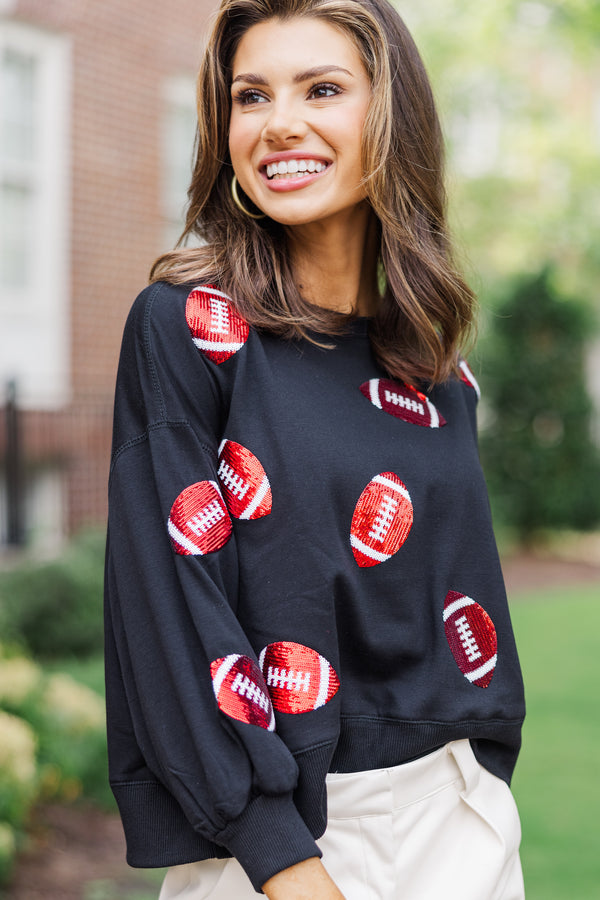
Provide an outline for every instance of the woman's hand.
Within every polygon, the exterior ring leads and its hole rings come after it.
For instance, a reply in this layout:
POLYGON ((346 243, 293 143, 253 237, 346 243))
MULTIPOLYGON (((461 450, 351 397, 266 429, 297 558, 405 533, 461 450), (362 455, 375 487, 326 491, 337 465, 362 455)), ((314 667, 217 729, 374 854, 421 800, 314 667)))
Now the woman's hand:
POLYGON ((328 874, 320 859, 314 857, 283 870, 268 880, 263 886, 263 891, 269 900, 344 900, 344 896, 337 887, 328 874))

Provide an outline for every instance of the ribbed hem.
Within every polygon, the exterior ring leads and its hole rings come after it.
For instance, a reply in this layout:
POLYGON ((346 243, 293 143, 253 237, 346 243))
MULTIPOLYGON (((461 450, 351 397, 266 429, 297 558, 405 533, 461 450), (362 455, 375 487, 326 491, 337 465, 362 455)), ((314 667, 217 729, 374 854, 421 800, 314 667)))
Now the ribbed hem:
POLYGON ((127 861, 132 867, 147 868, 172 866, 213 858, 236 857, 259 893, 265 881, 283 869, 309 858, 322 855, 314 840, 326 830, 326 801, 325 780, 334 747, 330 742, 296 755, 300 776, 295 794, 271 797, 262 795, 255 798, 241 815, 211 841, 196 832, 169 791, 158 782, 148 781, 112 783, 112 787, 122 819, 127 845, 127 861))
POLYGON ((322 855, 304 821, 296 808, 290 795, 271 797, 262 795, 254 799, 238 818, 217 835, 217 839, 229 849, 244 869, 256 891, 260 892, 264 883, 270 878, 282 870, 311 857, 318 857, 322 855))
POLYGON ((522 720, 488 720, 484 722, 468 721, 454 723, 432 722, 408 722, 361 717, 342 717, 339 740, 330 765, 330 772, 353 772, 365 770, 392 767, 422 756, 451 741, 470 738, 478 761, 491 772, 509 783, 520 748, 522 720))
POLYGON ((327 743, 307 751, 293 755, 298 766, 298 782, 294 794, 294 802, 299 812, 313 836, 318 839, 324 832, 327 824, 327 798, 325 781, 330 765, 335 746, 333 743, 327 743))
POLYGON ((225 858, 231 855, 226 849, 199 835, 192 827, 176 800, 159 782, 146 782, 118 783, 111 785, 121 815, 127 846, 127 861, 130 866, 138 868, 166 867, 211 858, 225 858))

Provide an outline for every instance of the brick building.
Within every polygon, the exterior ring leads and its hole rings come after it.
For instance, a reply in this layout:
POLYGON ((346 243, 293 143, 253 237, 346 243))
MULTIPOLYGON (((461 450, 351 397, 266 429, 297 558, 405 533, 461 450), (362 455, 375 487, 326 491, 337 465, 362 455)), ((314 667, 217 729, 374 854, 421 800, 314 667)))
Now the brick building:
MULTIPOLYGON (((206 25, 215 0, 0 0, 0 393, 14 383, 18 407, 23 517, 18 527, 30 543, 46 544, 104 517, 110 440, 112 395, 120 337, 129 305, 146 281, 153 258, 172 245, 180 226, 190 168, 194 121, 194 80, 206 25)), ((2 544, 12 539, 9 514, 15 499, 5 476, 12 442, 2 413, 0 455, 3 472, 0 502, 2 544)))

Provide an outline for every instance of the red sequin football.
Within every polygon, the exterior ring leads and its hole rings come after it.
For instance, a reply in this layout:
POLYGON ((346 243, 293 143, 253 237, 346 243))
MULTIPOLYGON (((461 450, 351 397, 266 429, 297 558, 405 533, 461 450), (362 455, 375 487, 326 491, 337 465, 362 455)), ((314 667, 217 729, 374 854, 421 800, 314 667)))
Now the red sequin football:
POLYGON ((212 285, 196 287, 189 295, 186 304, 186 320, 196 347, 214 362, 220 364, 240 350, 248 339, 249 327, 247 323, 233 308, 229 297, 212 285))
POLYGON ((272 497, 269 480, 261 463, 249 449, 240 444, 230 440, 223 440, 219 449, 219 463, 218 474, 228 510, 236 518, 245 520, 261 518, 271 513, 272 497))
POLYGON ((478 383, 471 369, 465 359, 461 359, 459 363, 459 368, 461 372, 461 380, 476 392, 478 399, 481 397, 481 391, 478 383))
POLYGON ((211 662, 211 674, 213 682, 213 688, 218 705, 222 712, 234 719, 249 724, 257 725, 270 731, 274 730, 275 722, 272 704, 261 671, 253 660, 249 657, 237 654, 231 654, 211 662))
POLYGON ((261 651, 259 661, 274 707, 279 712, 298 714, 317 709, 329 702, 339 688, 339 679, 331 664, 313 649, 298 643, 282 641, 270 644, 261 651))
POLYGON ((179 494, 172 506, 167 525, 173 548, 180 555, 203 555, 217 550, 224 546, 230 537, 232 529, 230 517, 216 483, 212 481, 202 481, 191 485, 179 494))
POLYGON ((356 505, 352 520, 350 540, 355 559, 359 566, 368 567, 377 565, 387 560, 400 549, 408 537, 413 521, 413 507, 409 492, 398 476, 391 472, 385 472, 374 477, 362 492, 356 505))
POLYGON ((430 428, 438 428, 446 425, 446 421, 434 405, 425 394, 406 384, 385 379, 374 378, 364 383, 360 386, 361 393, 375 406, 388 414, 407 422, 430 428))
POLYGON ((481 688, 487 688, 492 679, 497 661, 497 639, 495 627, 487 612, 471 598, 455 591, 449 591, 445 600, 443 616, 446 637, 453 656, 460 670, 469 682, 481 688))

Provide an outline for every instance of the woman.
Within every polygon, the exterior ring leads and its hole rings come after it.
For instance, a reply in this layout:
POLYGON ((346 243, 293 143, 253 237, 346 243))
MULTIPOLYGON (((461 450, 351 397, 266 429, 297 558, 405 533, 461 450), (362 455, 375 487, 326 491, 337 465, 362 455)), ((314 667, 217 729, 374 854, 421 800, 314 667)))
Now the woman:
POLYGON ((520 825, 508 783, 518 753, 523 710, 522 685, 476 445, 476 382, 459 354, 472 318, 473 296, 452 264, 444 210, 441 134, 427 77, 406 27, 386 0, 222 0, 198 81, 199 138, 185 234, 202 238, 201 246, 168 253, 155 263, 152 284, 136 301, 126 327, 117 387, 107 562, 107 691, 111 780, 123 819, 132 866, 170 866, 160 898, 244 898, 262 890, 271 900, 458 897, 476 900, 514 900, 523 896, 518 851, 520 825))

